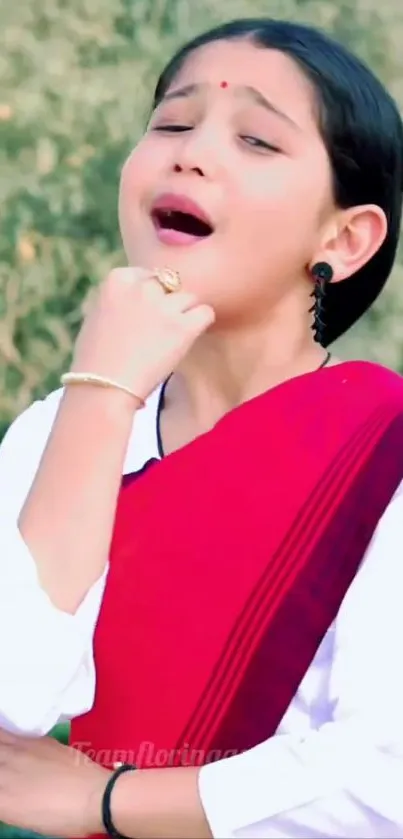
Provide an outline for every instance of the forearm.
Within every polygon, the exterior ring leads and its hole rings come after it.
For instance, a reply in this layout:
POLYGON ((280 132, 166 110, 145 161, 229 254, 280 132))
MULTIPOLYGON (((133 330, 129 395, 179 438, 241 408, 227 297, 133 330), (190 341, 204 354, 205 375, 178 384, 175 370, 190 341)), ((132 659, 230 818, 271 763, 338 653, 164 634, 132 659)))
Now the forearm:
POLYGON ((107 560, 126 450, 132 426, 136 404, 127 394, 88 386, 66 388, 56 420, 35 479, 19 519, 20 531, 36 563, 41 584, 55 605, 63 611, 74 613, 85 595, 102 573, 107 560))
POLYGON ((205 839, 209 839, 212 835, 200 800, 198 788, 199 769, 195 767, 150 769, 126 773, 117 780, 112 796, 111 807, 115 827, 123 835, 140 839, 205 839))
POLYGON ((398 779, 402 776, 401 735, 396 731, 393 756, 383 747, 377 747, 363 734, 361 725, 355 733, 354 726, 330 724, 326 730, 312 733, 305 738, 276 736, 247 752, 213 763, 202 768, 152 769, 125 773, 117 781, 112 795, 111 808, 115 826, 123 835, 137 839, 207 839, 212 836, 221 837, 309 837, 313 835, 331 837, 372 836, 382 839, 390 835, 403 836, 403 811, 398 779), (387 787, 382 782, 382 778, 388 778, 387 787))

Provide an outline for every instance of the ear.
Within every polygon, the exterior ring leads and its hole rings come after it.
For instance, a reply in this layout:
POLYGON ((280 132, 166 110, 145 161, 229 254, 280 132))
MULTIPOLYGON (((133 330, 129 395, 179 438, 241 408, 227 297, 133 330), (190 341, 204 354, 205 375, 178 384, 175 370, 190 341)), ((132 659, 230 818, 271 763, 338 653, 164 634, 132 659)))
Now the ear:
POLYGON ((385 239, 388 227, 385 212, 378 206, 369 204, 341 210, 326 231, 320 254, 320 259, 329 262, 334 271, 333 282, 342 281, 355 273, 367 263, 378 251, 385 239))

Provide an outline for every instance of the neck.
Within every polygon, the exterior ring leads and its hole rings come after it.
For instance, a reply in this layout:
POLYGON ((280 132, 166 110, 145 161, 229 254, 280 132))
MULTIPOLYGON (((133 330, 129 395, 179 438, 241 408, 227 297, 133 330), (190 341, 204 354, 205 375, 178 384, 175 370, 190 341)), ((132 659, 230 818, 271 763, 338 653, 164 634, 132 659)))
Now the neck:
POLYGON ((167 388, 167 408, 177 409, 180 414, 185 413, 195 421, 200 428, 210 428, 223 415, 242 403, 291 378, 315 370, 326 360, 326 350, 314 342, 311 330, 304 323, 301 328, 293 328, 289 320, 275 319, 272 324, 264 323, 226 329, 217 324, 199 339, 171 379, 167 388))

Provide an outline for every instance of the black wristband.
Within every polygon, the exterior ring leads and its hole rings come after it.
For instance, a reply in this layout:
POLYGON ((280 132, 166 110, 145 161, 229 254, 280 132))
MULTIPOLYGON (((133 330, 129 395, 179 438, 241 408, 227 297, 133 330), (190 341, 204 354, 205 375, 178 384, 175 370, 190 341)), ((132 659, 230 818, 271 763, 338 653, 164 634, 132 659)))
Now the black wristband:
POLYGON ((113 837, 113 839, 129 839, 129 837, 125 837, 116 830, 113 823, 111 812, 111 797, 115 783, 121 774, 128 771, 133 771, 137 768, 133 765, 127 764, 121 764, 116 770, 110 778, 107 784, 102 801, 102 818, 104 827, 108 836, 113 837))

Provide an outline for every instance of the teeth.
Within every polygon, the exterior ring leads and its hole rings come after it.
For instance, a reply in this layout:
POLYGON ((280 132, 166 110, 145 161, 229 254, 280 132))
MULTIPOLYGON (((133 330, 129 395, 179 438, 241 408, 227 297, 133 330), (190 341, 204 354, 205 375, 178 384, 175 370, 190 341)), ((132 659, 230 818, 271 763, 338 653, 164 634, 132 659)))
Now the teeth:
POLYGON ((174 210, 160 210, 155 215, 158 225, 166 229, 173 229, 196 236, 203 237, 211 234, 212 230, 205 222, 189 214, 174 210))

